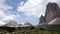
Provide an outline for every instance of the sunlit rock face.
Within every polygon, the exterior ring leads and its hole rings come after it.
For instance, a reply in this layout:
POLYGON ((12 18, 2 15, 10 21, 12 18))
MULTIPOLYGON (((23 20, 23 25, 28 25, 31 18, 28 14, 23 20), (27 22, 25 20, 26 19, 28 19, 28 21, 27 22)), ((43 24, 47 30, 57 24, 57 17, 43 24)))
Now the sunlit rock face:
POLYGON ((45 12, 45 15, 44 18, 42 18, 40 17, 40 24, 42 22, 42 23, 48 23, 53 20, 53 19, 58 18, 60 17, 60 10, 59 9, 60 9, 59 6, 57 5, 57 3, 51 3, 51 2, 49 2, 46 7, 46 12, 45 12), (42 20, 43 20, 43 21, 42 20), (45 21, 44 20, 45 20, 45 21), (44 21, 44 22, 43 22, 44 21))

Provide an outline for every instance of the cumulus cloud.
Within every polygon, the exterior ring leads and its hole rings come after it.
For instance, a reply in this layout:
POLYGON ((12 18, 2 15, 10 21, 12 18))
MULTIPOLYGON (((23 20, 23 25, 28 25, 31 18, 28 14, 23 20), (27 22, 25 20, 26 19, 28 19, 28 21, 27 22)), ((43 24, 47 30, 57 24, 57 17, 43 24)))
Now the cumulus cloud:
POLYGON ((39 16, 40 15, 39 12, 43 10, 39 10, 42 8, 39 8, 43 6, 40 6, 40 5, 42 1, 43 0, 27 0, 29 1, 25 3, 24 6, 18 6, 18 11, 22 11, 25 12, 25 15, 30 16, 30 15, 39 16))
POLYGON ((5 17, 0 20, 4 21, 9 20, 13 20, 15 17, 15 15, 10 15, 8 16, 3 16, 5 17))
POLYGON ((13 8, 13 7, 5 4, 5 1, 7 0, 0 0, 0 17, 2 17, 0 20, 0 25, 4 25, 5 24, 4 21, 8 20, 12 20, 17 16, 15 15, 7 15, 3 12, 6 11, 7 11, 13 8))
POLYGON ((31 16, 32 14, 33 16, 40 17, 40 15, 45 15, 45 9, 46 9, 46 6, 48 2, 56 2, 60 0, 29 0, 24 4, 24 2, 22 2, 20 3, 21 6, 18 6, 18 9, 17 9, 20 13, 21 11, 25 13, 25 15, 27 15, 27 16, 31 16), (24 5, 23 4, 24 4, 24 5))
POLYGON ((0 0, 1 5, 2 4, 5 3, 6 0, 0 0))
POLYGON ((12 7, 7 5, 5 5, 5 1, 7 0, 0 0, 0 10, 4 11, 7 10, 12 9, 12 7))
POLYGON ((0 17, 4 17, 5 15, 3 11, 1 9, 0 11, 0 17))
POLYGON ((5 25, 3 24, 7 24, 2 21, 0 21, 0 26, 5 25))

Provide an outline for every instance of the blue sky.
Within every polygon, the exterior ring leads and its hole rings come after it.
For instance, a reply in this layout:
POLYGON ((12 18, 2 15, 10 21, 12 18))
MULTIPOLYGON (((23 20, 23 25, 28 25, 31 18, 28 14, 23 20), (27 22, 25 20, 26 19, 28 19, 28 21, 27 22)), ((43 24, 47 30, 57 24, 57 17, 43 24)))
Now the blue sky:
MULTIPOLYGON (((41 15, 45 15, 45 11, 47 3, 50 2, 55 2, 59 4, 59 0, 47 0, 49 1, 45 0, 0 0, 0 13, 1 11, 0 16, 0 22, 2 22, 9 20, 14 20, 18 22, 19 23, 29 22, 34 25, 39 24, 39 18, 41 15)), ((2 23, 2 24, 3 24, 4 23, 2 23)))

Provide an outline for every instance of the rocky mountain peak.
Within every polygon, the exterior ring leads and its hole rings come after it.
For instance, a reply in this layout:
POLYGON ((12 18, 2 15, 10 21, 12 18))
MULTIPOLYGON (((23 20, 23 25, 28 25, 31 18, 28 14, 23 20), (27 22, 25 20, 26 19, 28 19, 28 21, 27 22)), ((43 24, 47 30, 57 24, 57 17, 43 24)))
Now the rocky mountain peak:
POLYGON ((10 27, 18 27, 18 25, 16 21, 12 20, 10 22, 9 20, 9 24, 8 22, 5 26, 10 27))
POLYGON ((46 7, 46 13, 53 12, 58 12, 59 11, 59 7, 57 3, 53 3, 49 2, 46 7))
POLYGON ((23 24, 26 25, 31 25, 29 26, 33 25, 28 22, 27 22, 23 24))
POLYGON ((42 14, 40 18, 39 17, 40 23, 41 23, 45 22, 45 18, 42 14))
POLYGON ((57 3, 53 3, 49 2, 46 7, 46 9, 45 16, 41 17, 40 18, 40 24, 41 22, 44 23, 48 23, 54 19, 60 17, 60 8, 58 4, 57 3))

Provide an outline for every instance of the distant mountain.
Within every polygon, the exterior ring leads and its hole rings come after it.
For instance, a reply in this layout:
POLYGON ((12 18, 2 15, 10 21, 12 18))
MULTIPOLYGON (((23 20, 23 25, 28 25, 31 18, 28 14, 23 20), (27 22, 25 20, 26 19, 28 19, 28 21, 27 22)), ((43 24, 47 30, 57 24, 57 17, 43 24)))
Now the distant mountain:
POLYGON ((10 22, 9 20, 9 24, 8 22, 5 26, 10 27, 18 27, 18 25, 16 21, 12 20, 10 22))
POLYGON ((28 22, 27 22, 23 24, 26 25, 32 26, 32 24, 28 22))
POLYGON ((24 27, 25 26, 27 27, 32 26, 32 24, 28 22, 24 23, 24 27))
POLYGON ((27 22, 23 24, 19 24, 15 21, 13 20, 9 20, 9 22, 5 25, 2 26, 7 27, 26 27, 33 26, 28 22, 27 22))

